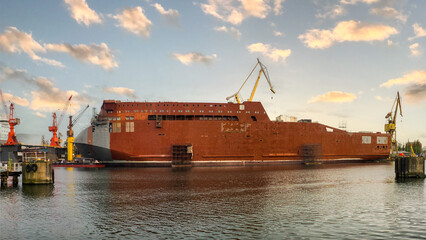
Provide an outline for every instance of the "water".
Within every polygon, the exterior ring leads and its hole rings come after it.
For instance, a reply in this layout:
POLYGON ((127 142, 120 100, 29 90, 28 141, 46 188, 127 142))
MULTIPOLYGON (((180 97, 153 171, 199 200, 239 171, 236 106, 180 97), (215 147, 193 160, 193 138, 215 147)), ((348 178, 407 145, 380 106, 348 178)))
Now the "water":
POLYGON ((11 238, 26 239, 62 239, 66 238, 93 239, 123 238, 128 239, 236 239, 281 239, 285 238, 308 239, 387 239, 426 238, 426 201, 424 180, 397 182, 394 178, 394 164, 369 164, 364 165, 340 165, 197 168, 186 171, 178 171, 168 168, 69 169, 55 168, 55 186, 20 186, 16 188, 9 187, 0 191, 0 238, 5 239, 11 238))

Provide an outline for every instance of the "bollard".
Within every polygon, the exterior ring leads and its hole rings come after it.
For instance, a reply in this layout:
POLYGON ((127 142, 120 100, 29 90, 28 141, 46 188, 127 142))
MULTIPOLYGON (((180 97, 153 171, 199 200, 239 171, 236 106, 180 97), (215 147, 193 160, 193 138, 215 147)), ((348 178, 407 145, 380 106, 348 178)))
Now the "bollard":
POLYGON ((52 162, 50 161, 38 161, 34 162, 24 162, 22 165, 22 183, 25 184, 52 184, 53 182, 53 173, 52 162))
POLYGON ((426 177, 425 172, 425 158, 423 157, 397 157, 395 160, 395 170, 396 178, 424 178, 426 177))

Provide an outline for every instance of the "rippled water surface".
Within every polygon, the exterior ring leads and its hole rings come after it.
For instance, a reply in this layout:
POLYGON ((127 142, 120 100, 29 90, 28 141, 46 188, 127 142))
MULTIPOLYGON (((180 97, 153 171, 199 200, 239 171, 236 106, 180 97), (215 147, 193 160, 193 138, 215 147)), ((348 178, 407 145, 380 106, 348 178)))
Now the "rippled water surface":
POLYGON ((397 182, 394 178, 394 164, 367 164, 363 165, 340 165, 249 167, 193 168, 188 171, 179 171, 169 168, 125 168, 87 169, 55 168, 55 186, 22 186, 0 190, 0 235, 2 239, 22 238, 33 239, 93 238, 160 239, 199 239, 212 238, 216 239, 237 238, 241 239, 258 238, 270 239, 297 238, 357 239, 426 238, 426 201, 424 180, 397 182))

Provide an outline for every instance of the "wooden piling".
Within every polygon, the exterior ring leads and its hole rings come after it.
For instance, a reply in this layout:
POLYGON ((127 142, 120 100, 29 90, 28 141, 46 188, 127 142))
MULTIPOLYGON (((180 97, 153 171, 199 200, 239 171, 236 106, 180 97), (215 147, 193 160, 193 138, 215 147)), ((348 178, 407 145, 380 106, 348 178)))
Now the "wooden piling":
POLYGON ((425 158, 423 157, 397 157, 395 160, 395 170, 396 178, 424 178, 426 177, 425 172, 425 158))

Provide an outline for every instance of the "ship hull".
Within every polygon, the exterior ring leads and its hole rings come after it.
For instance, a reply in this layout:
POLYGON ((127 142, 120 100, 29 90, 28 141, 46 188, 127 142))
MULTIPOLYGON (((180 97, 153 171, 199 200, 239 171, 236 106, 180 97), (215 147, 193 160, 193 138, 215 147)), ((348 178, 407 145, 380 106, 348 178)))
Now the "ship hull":
POLYGON ((390 149, 390 136, 384 133, 348 132, 318 123, 308 122, 284 122, 270 121, 260 103, 254 102, 239 104, 215 104, 171 103, 135 103, 130 104, 118 102, 110 103, 104 103, 100 113, 100 120, 94 122, 77 137, 75 143, 82 156, 96 159, 108 166, 162 166, 167 167, 175 165, 206 166, 225 166, 289 164, 343 163, 376 161, 388 158, 390 149), (177 150, 179 147, 185 150, 177 150))

